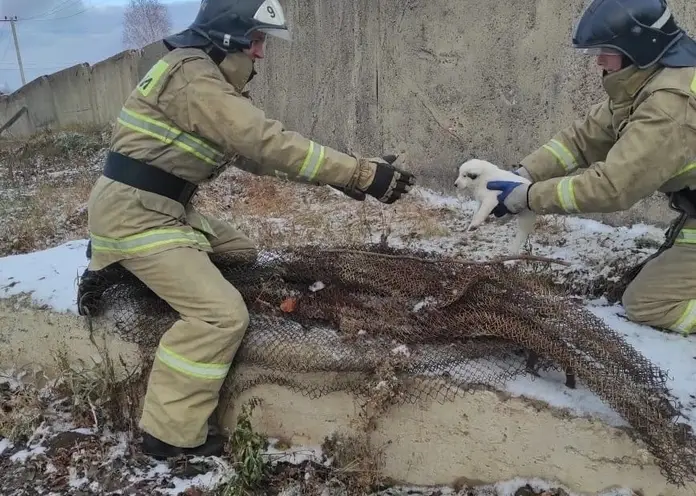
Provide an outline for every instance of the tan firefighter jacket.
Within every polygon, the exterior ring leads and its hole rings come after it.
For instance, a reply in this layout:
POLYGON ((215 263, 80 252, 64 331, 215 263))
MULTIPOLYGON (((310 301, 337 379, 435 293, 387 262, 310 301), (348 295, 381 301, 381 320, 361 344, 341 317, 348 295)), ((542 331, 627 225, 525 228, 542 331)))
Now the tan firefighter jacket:
POLYGON ((627 209, 639 200, 658 191, 669 193, 688 187, 696 189, 696 68, 671 68, 657 67, 641 70, 632 66, 606 76, 603 83, 609 98, 591 107, 587 117, 576 121, 558 133, 547 143, 523 159, 521 163, 530 174, 535 183, 529 191, 529 208, 538 213, 611 212, 627 209))
MULTIPOLYGON (((233 161, 240 167, 258 174, 278 173, 298 182, 365 188, 372 182, 374 166, 310 140, 295 132, 284 130, 280 122, 268 118, 241 93, 253 69, 252 61, 242 53, 229 54, 219 66, 200 49, 174 49, 157 62, 142 79, 126 100, 115 125, 111 150, 148 163, 197 184, 213 179, 233 161), (246 160, 245 168, 238 159, 246 160)), ((206 216, 169 198, 134 188, 101 176, 92 190, 88 204, 88 223, 92 245, 91 270, 97 270, 120 260, 151 254, 177 246, 190 246, 210 251, 209 237, 217 235, 206 216)))

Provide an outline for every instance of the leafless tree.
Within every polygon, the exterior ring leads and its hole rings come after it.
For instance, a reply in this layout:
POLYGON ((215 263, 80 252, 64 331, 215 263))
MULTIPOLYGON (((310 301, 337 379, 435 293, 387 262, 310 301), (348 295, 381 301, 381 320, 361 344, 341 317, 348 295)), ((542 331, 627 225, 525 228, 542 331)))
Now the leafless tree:
POLYGON ((166 5, 162 4, 159 0, 131 0, 125 10, 123 22, 123 43, 126 48, 141 48, 151 43, 159 41, 170 33, 172 26, 171 16, 166 5))

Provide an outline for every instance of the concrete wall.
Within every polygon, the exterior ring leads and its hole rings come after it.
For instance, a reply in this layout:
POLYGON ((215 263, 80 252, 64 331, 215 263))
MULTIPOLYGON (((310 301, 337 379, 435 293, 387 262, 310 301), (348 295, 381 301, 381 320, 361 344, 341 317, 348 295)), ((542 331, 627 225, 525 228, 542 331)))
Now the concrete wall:
POLYGON ((156 43, 139 50, 124 51, 92 66, 88 64, 77 65, 52 74, 37 78, 11 94, 0 96, 0 124, 7 122, 22 106, 27 106, 28 112, 8 129, 13 136, 26 136, 45 129, 54 129, 74 125, 101 125, 111 123, 118 113, 122 104, 136 83, 165 51, 164 46, 160 43, 156 43))
MULTIPOLYGON (((599 75, 591 60, 570 49, 570 32, 586 0, 449 1, 445 0, 356 0, 352 2, 337 0, 284 0, 295 41, 272 40, 268 46, 268 57, 259 64, 259 74, 251 85, 253 99, 271 115, 290 127, 336 148, 367 154, 406 152, 409 165, 420 173, 424 184, 450 185, 453 168, 463 159, 474 155, 511 165, 547 140, 558 128, 585 114, 588 106, 602 97, 599 75)), ((132 87, 164 50, 159 43, 140 51, 124 52, 93 66, 78 66, 35 80, 11 95, 0 98, 0 123, 5 122, 24 104, 30 109, 9 131, 16 136, 73 122, 104 124, 112 120, 132 87)), ((672 0, 671 5, 683 27, 696 36, 696 1, 672 0)))

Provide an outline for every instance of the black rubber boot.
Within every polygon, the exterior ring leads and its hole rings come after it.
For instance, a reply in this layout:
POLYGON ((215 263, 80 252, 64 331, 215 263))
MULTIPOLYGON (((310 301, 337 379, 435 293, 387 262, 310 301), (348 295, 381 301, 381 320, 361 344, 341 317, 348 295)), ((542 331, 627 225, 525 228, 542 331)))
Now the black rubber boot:
POLYGON ((83 316, 87 315, 99 300, 100 293, 104 288, 104 280, 99 273, 85 269, 80 278, 77 294, 76 301, 79 314, 83 316))
POLYGON ((160 440, 146 433, 143 433, 142 449, 143 453, 156 459, 161 460, 182 455, 189 456, 220 456, 223 454, 226 440, 222 435, 209 435, 206 441, 203 445, 193 448, 182 448, 171 445, 160 440))

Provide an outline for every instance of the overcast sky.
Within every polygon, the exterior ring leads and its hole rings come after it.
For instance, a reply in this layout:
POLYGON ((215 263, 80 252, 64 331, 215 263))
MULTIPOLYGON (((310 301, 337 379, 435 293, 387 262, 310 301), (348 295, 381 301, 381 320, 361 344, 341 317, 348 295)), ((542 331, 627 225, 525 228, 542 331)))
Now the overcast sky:
MULTIPOLYGON (((49 74, 82 62, 93 64, 124 50, 122 42, 122 20, 124 8, 129 0, 0 0, 0 20, 7 16, 17 16, 20 20, 16 23, 17 35, 27 82, 45 74, 49 74)), ((0 86, 8 85, 11 90, 17 89, 21 84, 15 49, 9 22, 1 22, 0 27, 0 86)), ((161 0, 169 6, 174 32, 186 28, 196 15, 201 0, 161 0)))

